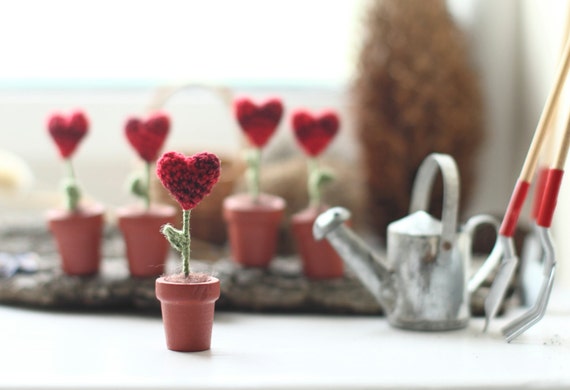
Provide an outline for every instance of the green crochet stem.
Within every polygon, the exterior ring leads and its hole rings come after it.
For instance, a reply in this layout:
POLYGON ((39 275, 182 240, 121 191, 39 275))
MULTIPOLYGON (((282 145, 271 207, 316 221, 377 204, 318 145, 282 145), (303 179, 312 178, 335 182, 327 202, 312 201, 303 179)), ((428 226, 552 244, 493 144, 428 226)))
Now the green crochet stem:
POLYGON ((161 228, 161 232, 167 239, 173 248, 181 253, 182 261, 182 271, 185 277, 188 277, 190 273, 190 252, 191 254, 190 245, 191 241, 190 232, 190 218, 191 210, 183 210, 183 223, 182 230, 176 229, 170 224, 166 224, 161 228))
POLYGON ((150 189, 151 167, 151 162, 145 162, 145 166, 144 177, 142 177, 138 174, 130 180, 130 190, 134 195, 143 199, 146 211, 150 208, 150 189))
POLYGON ((309 158, 308 163, 308 180, 309 206, 312 207, 318 208, 321 206, 322 198, 322 188, 325 184, 329 183, 334 180, 334 175, 330 172, 319 168, 318 162, 316 158, 309 158))
POLYGON ((66 177, 63 182, 63 189, 65 194, 66 202, 66 206, 67 210, 71 212, 75 212, 78 210, 79 202, 81 197, 81 193, 76 181, 74 169, 72 164, 71 159, 66 159, 66 164, 68 173, 66 177))
POLYGON ((150 186, 151 170, 151 166, 150 162, 145 162, 145 185, 146 189, 144 199, 145 208, 147 211, 150 207, 150 186))
POLYGON ((260 176, 261 154, 261 148, 255 148, 247 152, 246 156, 247 170, 246 174, 247 178, 249 192, 255 202, 258 200, 260 192, 260 176))

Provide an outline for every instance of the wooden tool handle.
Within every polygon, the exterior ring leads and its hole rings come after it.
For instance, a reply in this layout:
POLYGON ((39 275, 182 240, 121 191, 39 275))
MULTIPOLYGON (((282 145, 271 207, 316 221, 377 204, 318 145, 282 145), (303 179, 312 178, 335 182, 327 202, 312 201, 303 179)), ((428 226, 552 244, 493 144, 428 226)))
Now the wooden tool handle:
POLYGON ((569 116, 565 130, 560 141, 560 145, 551 168, 556 169, 563 170, 564 168, 569 149, 570 145, 570 118, 569 116))
POLYGON ((531 216, 532 220, 536 221, 539 215, 543 197, 546 186, 546 182, 548 177, 549 169, 545 167, 540 168, 538 173, 534 191, 534 195, 531 212, 531 216))
POLYGON ((548 171, 547 178, 537 221, 538 225, 547 228, 551 226, 552 221, 562 180, 564 167, 570 146, 570 116, 567 121, 567 124, 562 136, 559 147, 552 166, 548 171))
POLYGON ((519 180, 530 183, 532 181, 536 168, 539 156, 546 137, 549 126, 552 122, 552 117, 560 97, 564 82, 567 77, 570 63, 570 39, 567 39, 555 79, 555 83, 549 95, 542 113, 522 168, 519 180))
MULTIPOLYGON (((557 72, 554 86, 551 91, 546 102, 540 118, 524 162, 519 178, 511 196, 507 209, 500 228, 500 235, 508 237, 513 237, 521 211, 526 199, 537 165, 541 150, 549 132, 548 130, 553 127, 553 119, 570 66, 570 38, 565 36, 566 40, 561 60, 557 72)), ((545 200, 541 200, 538 214, 542 213, 542 204, 545 200)), ((569 141, 567 137, 564 137, 565 142, 569 141)), ((545 187, 545 191, 540 192, 548 191, 549 187, 545 187)))

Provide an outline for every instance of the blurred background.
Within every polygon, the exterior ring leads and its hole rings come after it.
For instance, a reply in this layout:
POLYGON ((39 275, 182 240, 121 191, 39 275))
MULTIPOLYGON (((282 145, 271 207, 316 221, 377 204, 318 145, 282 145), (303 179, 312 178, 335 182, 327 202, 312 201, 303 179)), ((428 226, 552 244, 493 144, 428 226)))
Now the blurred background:
MULTIPOLYGON (((0 175, 2 211, 42 210, 57 202, 58 184, 65 170, 46 131, 45 122, 49 113, 84 108, 91 120, 90 133, 75 155, 74 162, 79 179, 89 196, 111 207, 133 201, 123 184, 139 161, 123 137, 124 122, 129 115, 144 115, 157 105, 170 113, 174 124, 165 149, 209 150, 238 158, 244 143, 227 104, 216 88, 261 99, 276 95, 283 98, 287 111, 304 106, 314 111, 330 107, 341 112, 342 133, 326 153, 350 164, 367 154, 361 149, 362 79, 370 70, 362 67, 375 32, 369 14, 379 11, 376 0, 239 0, 138 0, 84 0, 16 1, 0 0, 0 175)), ((450 0, 444 3, 465 44, 465 62, 476 77, 480 107, 481 135, 468 166, 470 182, 462 214, 493 213, 502 217, 551 85, 566 33, 568 0, 450 0)), ((570 228, 570 190, 565 182, 554 224, 554 232, 562 262, 557 277, 570 284, 570 267, 562 260, 570 256, 570 241, 562 239, 570 228)), ((285 119, 270 148, 292 142, 288 123, 285 119)), ((385 55, 408 58, 399 52, 386 50, 377 55, 381 65, 385 55)), ((422 48, 412 42, 403 42, 412 57, 422 48)), ((373 167, 381 182, 385 166, 373 167)), ((432 57, 429 67, 446 66, 432 57)), ((412 148, 423 141, 410 137, 412 148)), ((398 25, 405 26, 394 22, 389 31, 397 31, 398 25)), ((415 0, 424 7, 432 1, 415 0)), ((421 17, 413 20, 421 28, 421 17)))

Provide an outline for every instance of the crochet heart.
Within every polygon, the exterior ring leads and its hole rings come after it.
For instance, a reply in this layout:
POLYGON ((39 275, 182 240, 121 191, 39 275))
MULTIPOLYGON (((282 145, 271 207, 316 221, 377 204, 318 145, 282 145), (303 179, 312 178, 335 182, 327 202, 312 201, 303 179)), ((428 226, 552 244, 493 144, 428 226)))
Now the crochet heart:
POLYGON ((338 132, 340 123, 338 116, 335 112, 331 111, 324 112, 319 116, 314 116, 310 113, 304 110, 297 110, 292 117, 292 125, 296 139, 299 144, 306 154, 312 157, 317 156, 324 151, 338 132))
POLYGON ((125 129, 125 134, 129 142, 137 152, 142 159, 148 162, 156 160, 170 129, 170 119, 165 113, 155 113, 145 121, 138 118, 131 118, 126 122, 125 129))
POLYGON ((50 135, 54 141, 62 158, 66 159, 70 157, 76 149, 80 142, 87 133, 89 125, 86 115, 81 111, 76 111, 67 116, 57 113, 53 114, 49 117, 47 127, 50 135))
POLYGON ((181 153, 173 152, 167 152, 157 161, 156 172, 158 177, 163 185, 180 205, 185 210, 193 209, 202 199, 210 193, 213 187, 218 181, 220 174, 220 160, 215 154, 204 152, 187 157, 181 153))
POLYGON ((259 105, 257 105, 247 98, 239 98, 234 103, 234 109, 237 120, 241 128, 251 143, 257 147, 262 147, 266 144, 277 128, 283 113, 283 105, 280 99, 276 98, 270 99, 259 105))

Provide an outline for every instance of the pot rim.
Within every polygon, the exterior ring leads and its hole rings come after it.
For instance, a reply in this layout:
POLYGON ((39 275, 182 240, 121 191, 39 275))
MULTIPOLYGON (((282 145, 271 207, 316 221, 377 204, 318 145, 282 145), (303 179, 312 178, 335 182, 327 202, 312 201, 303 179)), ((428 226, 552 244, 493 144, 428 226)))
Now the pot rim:
POLYGON ((104 215, 105 211, 105 205, 98 203, 91 204, 85 205, 80 205, 77 211, 70 211, 66 209, 58 208, 54 208, 46 210, 45 216, 47 220, 52 220, 56 221, 77 218, 89 218, 98 217, 104 215))
POLYGON ((160 283, 166 285, 174 285, 178 286, 187 285, 206 285, 215 284, 220 282, 218 278, 214 276, 202 273, 190 273, 190 275, 205 275, 209 278, 202 282, 181 282, 171 281, 167 280, 168 277, 177 275, 178 274, 164 275, 161 276, 156 279, 156 283, 160 283))
POLYGON ((126 218, 149 217, 168 217, 175 216, 177 212, 176 207, 167 204, 159 203, 152 203, 148 211, 144 206, 137 204, 132 204, 119 207, 115 209, 115 215, 119 218, 126 218))

